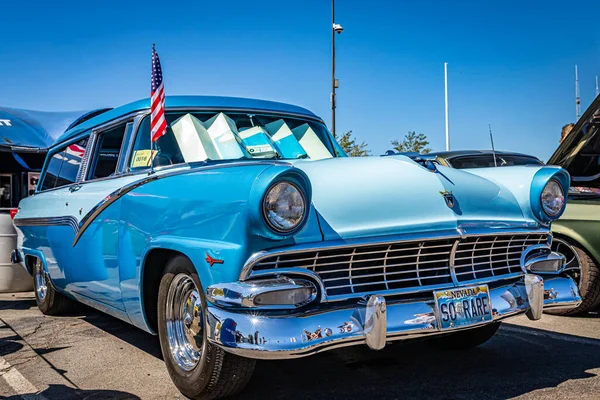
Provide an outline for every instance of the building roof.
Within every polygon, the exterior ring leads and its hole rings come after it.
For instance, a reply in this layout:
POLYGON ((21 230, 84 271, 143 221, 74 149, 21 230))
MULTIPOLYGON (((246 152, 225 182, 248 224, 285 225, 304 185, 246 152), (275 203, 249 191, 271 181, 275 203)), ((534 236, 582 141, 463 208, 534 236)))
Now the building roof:
POLYGON ((51 112, 37 111, 4 107, 0 107, 0 150, 10 151, 17 148, 38 149, 48 149, 56 139, 75 121, 82 115, 86 113, 85 111, 70 112, 51 112))
MULTIPOLYGON (((213 96, 168 96, 164 99, 166 108, 188 107, 193 108, 220 109, 228 109, 253 111, 262 112, 275 112, 301 115, 314 118, 318 118, 316 115, 307 109, 289 104, 262 100, 244 98, 213 96)), ((64 133, 56 142, 62 142, 71 138, 86 130, 134 112, 146 110, 150 108, 150 99, 146 98, 113 109, 88 120, 64 133)))

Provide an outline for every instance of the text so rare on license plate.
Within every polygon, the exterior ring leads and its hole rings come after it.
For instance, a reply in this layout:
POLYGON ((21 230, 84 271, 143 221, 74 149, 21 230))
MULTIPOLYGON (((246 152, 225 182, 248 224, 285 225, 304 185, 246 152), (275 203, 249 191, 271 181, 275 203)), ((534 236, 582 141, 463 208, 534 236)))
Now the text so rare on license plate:
POLYGON ((477 324, 488 321, 492 321, 492 308, 490 300, 489 289, 487 285, 479 285, 470 287, 451 289, 434 292, 434 297, 436 304, 437 318, 439 322, 439 327, 441 330, 458 328, 477 324))

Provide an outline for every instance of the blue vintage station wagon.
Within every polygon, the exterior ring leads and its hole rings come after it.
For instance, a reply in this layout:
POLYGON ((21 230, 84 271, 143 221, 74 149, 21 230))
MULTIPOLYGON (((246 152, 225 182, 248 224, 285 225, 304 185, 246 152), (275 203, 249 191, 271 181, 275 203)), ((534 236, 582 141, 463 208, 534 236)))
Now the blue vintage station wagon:
POLYGON ((564 271, 564 257, 552 252, 549 224, 563 213, 570 176, 560 167, 537 166, 461 171, 402 156, 351 158, 345 155, 320 118, 303 108, 274 102, 222 97, 171 97, 166 99, 167 133, 151 145, 148 98, 103 113, 67 131, 49 151, 35 195, 23 200, 14 221, 21 235, 17 256, 33 278, 38 306, 45 314, 58 314, 78 300, 159 336, 166 366, 177 387, 189 398, 219 398, 239 392, 249 380, 257 359, 279 359, 305 356, 337 347, 363 344, 380 351, 390 341, 438 335, 442 345, 465 348, 482 344, 493 336, 503 319, 522 314, 539 320, 544 307, 575 307, 580 301, 577 286, 564 271))

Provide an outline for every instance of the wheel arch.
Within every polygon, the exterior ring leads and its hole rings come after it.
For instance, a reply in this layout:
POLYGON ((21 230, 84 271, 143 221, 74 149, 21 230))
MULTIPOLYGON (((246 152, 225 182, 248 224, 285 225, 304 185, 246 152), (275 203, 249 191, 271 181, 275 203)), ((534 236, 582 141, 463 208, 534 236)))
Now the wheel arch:
POLYGON ((147 328, 152 333, 157 333, 157 315, 158 293, 161 279, 167 264, 172 258, 180 255, 186 257, 196 269, 198 276, 204 287, 209 286, 212 282, 212 275, 203 257, 203 247, 198 246, 198 243, 189 239, 161 237, 163 238, 156 238, 149 246, 142 259, 140 274, 140 294, 141 312, 147 328))
POLYGON ((559 224, 553 223, 552 226, 552 231, 553 237, 573 242, 583 249, 597 264, 600 259, 600 252, 591 245, 590 241, 586 240, 584 236, 572 229, 567 228, 559 224))

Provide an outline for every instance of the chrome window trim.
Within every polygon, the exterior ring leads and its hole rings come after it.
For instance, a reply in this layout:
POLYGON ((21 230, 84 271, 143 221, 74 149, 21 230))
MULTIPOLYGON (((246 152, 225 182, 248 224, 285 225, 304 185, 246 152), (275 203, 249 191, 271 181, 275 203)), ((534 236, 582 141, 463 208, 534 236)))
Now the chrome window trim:
MULTIPOLYGON (((259 276, 264 277, 269 275, 288 274, 304 274, 315 279, 322 293, 321 302, 328 302, 340 301, 358 297, 364 297, 365 293, 334 295, 327 295, 324 285, 320 276, 312 271, 297 267, 267 269, 254 272, 252 268, 263 259, 292 254, 298 254, 330 250, 350 249, 359 247, 382 246, 407 242, 445 240, 454 240, 448 265, 451 274, 452 286, 457 287, 514 279, 527 274, 522 262, 520 272, 461 281, 457 278, 455 268, 455 253, 462 240, 471 237, 529 235, 548 235, 548 245, 542 244, 529 246, 521 253, 521 262, 532 250, 542 248, 550 249, 551 235, 550 231, 543 229, 536 230, 524 229, 513 229, 505 231, 491 231, 465 234, 461 228, 455 230, 445 231, 445 234, 435 233, 426 233, 402 235, 390 240, 381 240, 381 238, 370 238, 342 241, 332 241, 334 245, 326 246, 324 242, 295 246, 281 250, 263 251, 252 254, 245 263, 239 277, 239 281, 245 281, 259 276)), ((377 294, 390 295, 398 295, 425 292, 447 288, 449 284, 438 284, 440 285, 417 286, 409 288, 391 289, 376 292, 377 294)))
POLYGON ((97 134, 96 131, 92 131, 88 139, 88 145, 86 148, 84 156, 78 172, 77 178, 75 184, 79 183, 85 180, 85 175, 86 175, 91 156, 95 150, 97 138, 97 134))
POLYGON ((126 157, 132 132, 133 130, 135 121, 130 121, 126 123, 125 128, 124 134, 120 149, 115 172, 115 175, 119 175, 123 172, 122 167, 123 162, 126 157))
POLYGON ((123 155, 123 159, 120 166, 121 173, 126 174, 131 173, 130 165, 131 157, 133 150, 134 144, 137 137, 138 132, 142 122, 145 116, 149 114, 149 112, 142 113, 138 113, 135 117, 133 121, 133 125, 130 133, 128 137, 129 142, 123 155))

